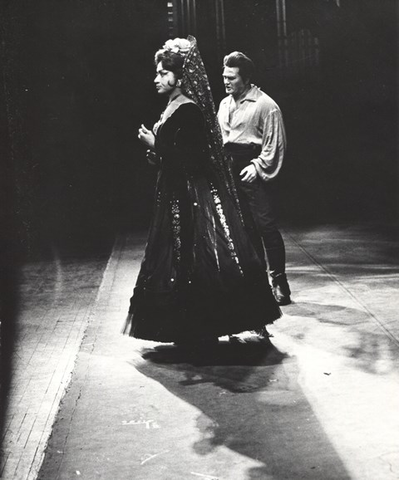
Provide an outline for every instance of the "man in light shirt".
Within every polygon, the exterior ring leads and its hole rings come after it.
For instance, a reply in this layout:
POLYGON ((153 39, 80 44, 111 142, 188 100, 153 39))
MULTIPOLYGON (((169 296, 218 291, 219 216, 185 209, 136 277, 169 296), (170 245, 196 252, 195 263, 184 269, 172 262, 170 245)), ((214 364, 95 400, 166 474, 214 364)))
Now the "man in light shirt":
POLYGON ((252 60, 240 52, 232 52, 224 58, 223 78, 227 97, 222 100, 217 114, 222 133, 225 152, 232 157, 233 170, 244 219, 261 258, 265 258, 265 252, 274 295, 280 306, 291 303, 290 290, 285 271, 285 248, 283 239, 278 229, 272 205, 272 182, 278 175, 282 166, 286 145, 286 136, 281 112, 275 101, 250 82, 255 69, 252 60))

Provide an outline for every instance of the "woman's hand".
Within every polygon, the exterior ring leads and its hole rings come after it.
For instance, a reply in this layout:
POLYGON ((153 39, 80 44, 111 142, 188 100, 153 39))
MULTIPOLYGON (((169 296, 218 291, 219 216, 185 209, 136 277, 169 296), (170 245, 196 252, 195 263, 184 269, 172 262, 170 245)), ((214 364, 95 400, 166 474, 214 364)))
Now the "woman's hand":
POLYGON ((155 137, 152 131, 147 129, 144 125, 141 125, 138 136, 139 140, 148 148, 152 150, 154 150, 155 146, 155 137))
POLYGON ((245 182, 250 183, 254 182, 257 176, 257 172, 255 167, 252 163, 246 167, 240 172, 241 180, 241 181, 245 182))

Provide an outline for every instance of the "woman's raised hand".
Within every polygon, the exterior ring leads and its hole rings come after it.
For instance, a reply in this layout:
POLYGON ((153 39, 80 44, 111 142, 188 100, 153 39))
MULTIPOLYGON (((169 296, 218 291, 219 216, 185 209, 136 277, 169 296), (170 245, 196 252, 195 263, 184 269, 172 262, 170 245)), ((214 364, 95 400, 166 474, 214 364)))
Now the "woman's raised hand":
POLYGON ((154 150, 155 146, 155 137, 152 131, 148 129, 143 125, 139 128, 138 139, 148 148, 152 150, 154 150))

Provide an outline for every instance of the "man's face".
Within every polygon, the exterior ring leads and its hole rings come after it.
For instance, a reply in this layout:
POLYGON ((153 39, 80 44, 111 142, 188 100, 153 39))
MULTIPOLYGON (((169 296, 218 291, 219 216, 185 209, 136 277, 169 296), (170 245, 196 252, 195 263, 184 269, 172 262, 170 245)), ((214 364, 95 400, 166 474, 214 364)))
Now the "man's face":
POLYGON ((227 94, 231 94, 234 97, 239 97, 245 90, 249 82, 244 82, 244 81, 239 73, 239 67, 229 67, 225 66, 223 71, 223 75, 225 90, 227 94))
POLYGON ((163 68, 161 61, 157 66, 156 71, 157 74, 154 80, 155 86, 159 94, 163 95, 170 95, 175 89, 177 80, 176 75, 172 72, 163 68))

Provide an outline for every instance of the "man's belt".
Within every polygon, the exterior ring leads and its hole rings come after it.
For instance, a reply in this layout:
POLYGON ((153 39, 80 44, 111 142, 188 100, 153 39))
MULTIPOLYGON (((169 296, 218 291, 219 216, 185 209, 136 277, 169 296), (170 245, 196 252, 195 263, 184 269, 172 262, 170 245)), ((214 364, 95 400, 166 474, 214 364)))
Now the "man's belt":
POLYGON ((245 157, 249 157, 252 159, 260 155, 261 149, 260 145, 250 144, 225 143, 224 149, 227 154, 231 154, 233 156, 245 157))

